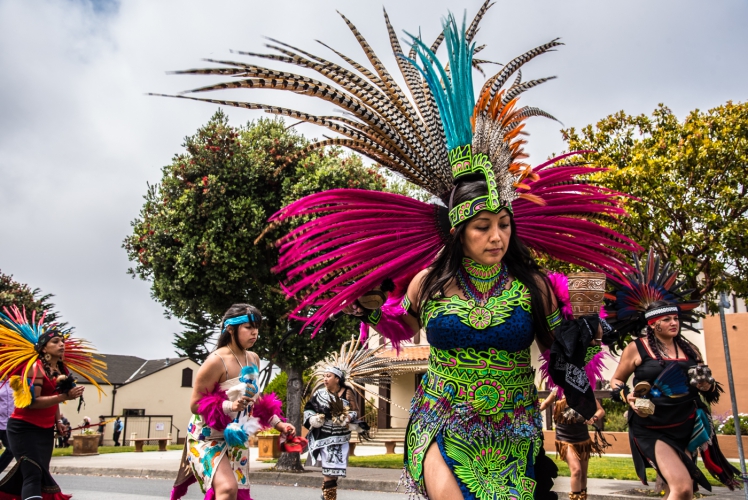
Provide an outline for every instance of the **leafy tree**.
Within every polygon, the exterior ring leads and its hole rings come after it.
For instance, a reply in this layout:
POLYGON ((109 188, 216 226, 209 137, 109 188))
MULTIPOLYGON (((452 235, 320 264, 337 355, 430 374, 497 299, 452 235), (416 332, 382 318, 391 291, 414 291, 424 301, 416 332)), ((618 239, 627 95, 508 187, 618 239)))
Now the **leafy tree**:
POLYGON ((63 329, 67 328, 68 323, 60 321, 61 315, 54 310, 55 305, 49 301, 55 295, 51 294, 43 294, 39 288, 31 289, 29 285, 20 283, 13 279, 13 275, 7 275, 0 271, 0 312, 4 308, 13 305, 25 310, 30 320, 33 312, 36 313, 37 318, 46 312, 45 321, 46 324, 56 323, 63 329))
POLYGON ((192 320, 181 320, 180 323, 186 329, 181 333, 176 333, 174 342, 172 344, 176 347, 179 357, 187 357, 199 363, 203 362, 212 349, 212 344, 211 340, 217 332, 215 324, 209 315, 198 315, 192 320))
POLYGON ((694 288, 699 297, 713 296, 718 292, 731 290, 741 297, 748 296, 748 211, 747 180, 748 174, 748 103, 728 103, 705 112, 694 110, 681 122, 665 105, 660 105, 651 115, 630 116, 621 111, 579 131, 573 128, 562 131, 570 150, 595 150, 588 157, 594 164, 610 169, 598 175, 602 184, 633 196, 624 202, 631 216, 622 220, 620 229, 646 248, 653 247, 668 261, 678 263, 688 288, 694 288))
MULTIPOLYGON (((288 378, 286 372, 281 372, 271 380, 263 390, 262 392, 266 394, 273 392, 283 401, 282 409, 285 415, 287 415, 286 394, 287 396, 287 384, 288 378)), ((307 370, 303 373, 302 380, 304 390, 308 389, 311 390, 309 384, 311 377, 311 370, 307 370)), ((302 397, 303 401, 311 395, 307 392, 303 391, 302 397)))
POLYGON ((239 128, 230 126, 223 112, 218 111, 207 124, 185 140, 186 152, 175 156, 171 164, 163 167, 161 184, 149 186, 139 217, 132 223, 133 231, 122 244, 135 266, 128 272, 152 283, 152 295, 173 315, 187 321, 187 330, 176 337, 175 344, 181 353, 200 359, 205 356, 212 331, 208 326, 218 324, 225 310, 233 303, 246 302, 256 305, 266 318, 254 351, 277 365, 287 374, 288 415, 294 425, 299 425, 303 371, 321 359, 354 333, 354 322, 346 317, 319 332, 314 339, 297 335, 298 325, 289 324, 287 317, 290 307, 271 269, 277 262, 279 253, 273 242, 299 221, 279 227, 267 225, 268 218, 285 205, 305 195, 333 188, 384 189, 386 180, 373 169, 365 167, 358 156, 344 156, 337 148, 295 158, 309 142, 280 120, 262 119, 239 128))

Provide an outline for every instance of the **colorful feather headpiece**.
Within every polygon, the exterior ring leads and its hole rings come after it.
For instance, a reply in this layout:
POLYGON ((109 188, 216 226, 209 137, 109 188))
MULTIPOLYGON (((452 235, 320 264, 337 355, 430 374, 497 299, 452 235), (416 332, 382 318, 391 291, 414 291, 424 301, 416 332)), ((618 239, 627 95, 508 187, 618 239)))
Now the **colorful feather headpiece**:
POLYGON ((618 279, 609 281, 614 286, 613 290, 605 294, 606 310, 608 315, 606 319, 613 329, 604 339, 604 343, 610 346, 612 350, 621 348, 633 337, 640 337, 649 320, 667 314, 679 314, 682 327, 698 332, 691 324, 697 322, 702 315, 697 309, 700 304, 700 300, 688 300, 694 289, 683 290, 684 282, 677 282, 678 271, 674 270, 669 262, 661 266, 661 260, 654 250, 650 249, 643 267, 637 255, 633 255, 635 272, 625 274, 618 272, 618 279), (667 303, 663 307, 662 302, 667 303))
POLYGON ((11 384, 14 391, 15 404, 19 407, 25 407, 32 403, 33 397, 29 382, 42 370, 37 363, 40 357, 42 348, 52 337, 59 336, 65 338, 65 350, 64 363, 67 368, 83 377, 96 387, 101 395, 103 391, 96 380, 105 380, 106 363, 94 357, 95 351, 86 340, 72 338, 69 331, 62 331, 54 325, 46 325, 44 321, 45 315, 37 318, 35 311, 29 323, 25 309, 21 311, 15 305, 10 308, 4 308, 5 314, 0 312, 0 381, 11 384))
POLYGON ((356 27, 342 15, 368 59, 372 69, 331 48, 349 67, 343 66, 273 39, 268 47, 276 52, 269 54, 242 52, 238 53, 315 72, 323 79, 241 62, 208 60, 222 67, 179 71, 180 74, 233 76, 234 80, 192 90, 196 93, 238 88, 283 90, 321 99, 339 107, 344 114, 319 116, 279 106, 250 102, 219 100, 184 95, 170 96, 250 109, 257 109, 326 127, 339 135, 310 144, 300 155, 332 145, 343 146, 364 155, 427 191, 442 203, 429 204, 396 194, 355 190, 332 190, 306 197, 282 209, 270 219, 277 223, 299 216, 312 216, 311 220, 279 241, 281 257, 275 271, 286 274, 285 291, 298 301, 291 317, 313 326, 315 334, 326 319, 389 278, 400 288, 419 271, 429 266, 450 238, 449 229, 483 210, 511 209, 516 226, 516 236, 539 253, 612 275, 615 268, 630 269, 623 253, 641 250, 633 241, 599 223, 625 214, 619 203, 620 194, 578 178, 601 171, 574 160, 571 152, 534 167, 523 162, 524 121, 531 116, 554 117, 537 108, 517 105, 520 94, 552 78, 522 81, 520 66, 561 44, 555 39, 511 60, 485 82, 476 102, 471 71, 489 62, 473 57, 484 48, 473 43, 480 21, 492 3, 486 0, 471 23, 458 26, 451 14, 443 24, 443 31, 431 45, 410 34, 411 49, 406 56, 385 11, 384 17, 392 49, 409 94, 400 87, 356 27), (488 194, 454 207, 449 206, 454 185, 477 175, 486 178, 488 194), (445 44, 450 62, 442 65, 435 53, 445 44), (514 82, 504 86, 514 74, 514 82))
POLYGON ((359 338, 353 338, 343 344, 339 352, 334 352, 314 366, 312 376, 308 384, 311 389, 308 393, 312 393, 323 386, 324 374, 329 372, 342 374, 346 384, 365 399, 367 394, 391 403, 390 400, 371 390, 365 386, 379 386, 391 382, 393 376, 417 371, 422 369, 423 361, 413 360, 396 360, 390 357, 378 356, 390 347, 388 341, 372 349, 368 348, 359 338))

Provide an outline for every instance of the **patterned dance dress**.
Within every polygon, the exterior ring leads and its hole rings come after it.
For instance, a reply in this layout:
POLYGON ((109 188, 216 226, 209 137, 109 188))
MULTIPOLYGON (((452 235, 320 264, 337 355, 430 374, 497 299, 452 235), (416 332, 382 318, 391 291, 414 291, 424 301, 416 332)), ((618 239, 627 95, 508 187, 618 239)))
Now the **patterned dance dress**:
POLYGON ((435 442, 442 456, 454 475, 465 499, 494 500, 532 500, 536 484, 534 472, 535 459, 542 445, 542 427, 530 350, 534 337, 530 295, 526 286, 516 279, 500 295, 489 298, 485 305, 478 305, 472 300, 464 300, 457 296, 432 300, 426 303, 420 316, 431 346, 428 369, 413 399, 410 419, 406 433, 404 475, 410 493, 426 495, 423 474, 424 457, 429 446, 435 442))
MULTIPOLYGON (((193 415, 187 427, 186 450, 186 457, 192 471, 201 489, 204 493, 212 487, 213 476, 221 460, 228 459, 236 479, 240 494, 245 490, 248 496, 250 486, 248 477, 249 469, 249 442, 238 446, 229 446, 224 439, 223 430, 219 431, 206 425, 202 416, 198 415, 193 415)), ((220 389, 224 391, 240 383, 239 376, 225 381, 220 384, 220 389)), ((251 415, 244 413, 239 416, 239 423, 243 423, 251 415)))
MULTIPOLYGON (((321 464, 323 475, 333 477, 346 477, 351 431, 348 424, 338 425, 333 422, 330 407, 331 394, 323 388, 315 392, 305 406, 303 415, 304 425, 309 431, 308 436, 308 447, 311 458, 311 465, 321 464), (325 421, 321 427, 315 428, 310 425, 310 418, 318 414, 325 414, 325 421)), ((355 421, 358 415, 358 409, 355 405, 355 395, 351 389, 347 389, 339 396, 348 411, 351 420, 355 421)))

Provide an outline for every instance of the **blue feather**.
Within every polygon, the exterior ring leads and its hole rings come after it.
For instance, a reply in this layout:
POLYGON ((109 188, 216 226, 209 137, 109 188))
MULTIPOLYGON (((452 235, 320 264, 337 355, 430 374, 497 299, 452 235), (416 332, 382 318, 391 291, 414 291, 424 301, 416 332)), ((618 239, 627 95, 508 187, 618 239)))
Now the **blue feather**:
POLYGON ((686 375, 677 362, 673 362, 666 368, 662 371, 655 381, 653 385, 661 390, 663 395, 670 397, 675 397, 682 396, 689 393, 688 381, 686 375))
POLYGON ((240 381, 244 383, 250 383, 256 380, 258 373, 258 368, 254 365, 243 366, 239 378, 240 381))
POLYGON ((475 102, 472 75, 472 64, 475 44, 469 45, 466 36, 466 20, 464 16, 461 30, 458 30, 454 16, 450 13, 443 23, 444 37, 449 59, 449 74, 432 50, 423 43, 420 38, 406 32, 421 64, 403 55, 400 55, 416 68, 423 76, 435 99, 443 126, 449 150, 472 143, 473 132, 471 122, 475 102))
POLYGON ((224 438, 228 446, 234 447, 242 445, 247 442, 248 436, 240 424, 235 421, 227 426, 224 431, 224 438))
POLYGON ((1 312, 0 313, 0 324, 1 324, 10 330, 15 332, 30 343, 34 344, 38 341, 39 337, 42 333, 42 329, 37 325, 26 323, 19 324, 1 312))

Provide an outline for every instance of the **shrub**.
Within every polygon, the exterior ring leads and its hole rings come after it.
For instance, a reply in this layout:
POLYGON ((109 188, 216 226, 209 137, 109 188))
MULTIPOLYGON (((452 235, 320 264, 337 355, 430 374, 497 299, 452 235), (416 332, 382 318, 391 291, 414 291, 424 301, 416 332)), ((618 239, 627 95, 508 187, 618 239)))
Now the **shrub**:
MULTIPOLYGON (((716 428, 716 432, 719 433, 729 435, 736 435, 735 424, 734 419, 732 415, 728 415, 723 421, 721 425, 716 428)), ((739 414, 740 428, 742 436, 748 436, 748 414, 739 414)))
POLYGON ((612 432, 626 432, 628 428, 627 418, 624 415, 628 408, 627 406, 616 402, 610 399, 603 399, 601 404, 606 413, 604 418, 605 420, 605 431, 612 432))
POLYGON ((608 414, 606 412, 605 421, 605 428, 604 426, 606 432, 625 432, 628 430, 628 426, 627 419, 621 411, 620 413, 608 414))

